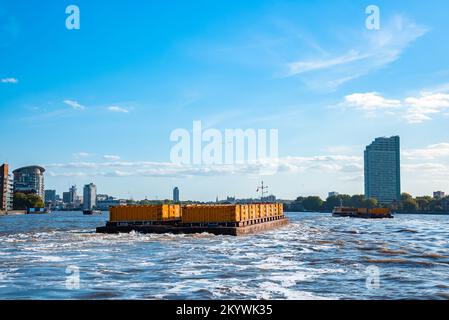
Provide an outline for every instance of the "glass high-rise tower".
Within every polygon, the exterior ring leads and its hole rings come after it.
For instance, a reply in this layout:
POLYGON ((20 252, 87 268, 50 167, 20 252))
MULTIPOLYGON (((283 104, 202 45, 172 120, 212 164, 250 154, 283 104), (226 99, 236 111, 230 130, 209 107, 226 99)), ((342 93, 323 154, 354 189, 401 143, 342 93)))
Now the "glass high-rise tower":
POLYGON ((383 137, 375 139, 373 143, 367 146, 364 155, 365 198, 374 198, 383 204, 390 204, 395 201, 399 201, 401 197, 400 153, 400 136, 394 136, 389 138, 383 137))

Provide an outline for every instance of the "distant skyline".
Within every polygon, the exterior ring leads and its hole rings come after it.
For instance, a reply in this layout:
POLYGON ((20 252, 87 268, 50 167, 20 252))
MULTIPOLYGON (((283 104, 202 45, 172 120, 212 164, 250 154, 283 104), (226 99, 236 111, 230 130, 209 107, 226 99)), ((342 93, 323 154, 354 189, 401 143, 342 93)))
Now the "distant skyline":
POLYGON ((22 166, 39 165, 45 167, 45 189, 56 189, 60 195, 72 185, 96 184, 99 192, 122 198, 142 199, 147 198, 171 199, 174 186, 179 187, 182 199, 207 200, 235 195, 238 199, 256 197, 258 184, 263 179, 269 187, 268 192, 287 200, 302 195, 318 195, 325 198, 330 191, 349 194, 364 194, 363 151, 376 137, 401 136, 402 191, 417 195, 431 195, 436 190, 449 191, 449 44, 447 40, 449 4, 448 0, 346 1, 301 1, 264 0, 232 1, 108 2, 91 0, 65 1, 0 1, 0 163, 8 162, 11 171, 22 166), (272 176, 260 176, 253 167, 182 167, 170 164, 170 133, 177 128, 192 130, 192 121, 201 121, 206 128, 227 129, 279 129, 279 172, 272 176), (73 3, 80 7, 80 30, 67 30, 65 8, 73 3), (380 9, 380 30, 367 30, 365 7, 375 3, 380 9))

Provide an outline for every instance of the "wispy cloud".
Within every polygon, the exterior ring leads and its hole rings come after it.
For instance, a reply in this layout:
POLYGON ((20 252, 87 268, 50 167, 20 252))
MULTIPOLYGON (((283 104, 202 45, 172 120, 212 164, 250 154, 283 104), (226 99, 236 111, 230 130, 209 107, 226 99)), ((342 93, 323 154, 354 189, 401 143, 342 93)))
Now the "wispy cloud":
POLYGON ((105 155, 102 157, 106 160, 111 161, 117 161, 121 159, 120 156, 114 155, 105 155))
POLYGON ((125 108, 117 106, 111 106, 107 108, 108 110, 108 111, 116 113, 129 113, 129 110, 125 108))
POLYGON ((86 152, 77 152, 79 153, 74 153, 73 155, 76 159, 85 158, 90 156, 90 154, 86 152))
POLYGON ((399 59, 407 47, 416 40, 428 32, 428 29, 418 25, 402 16, 396 16, 383 26, 381 30, 375 31, 366 31, 355 36, 354 39, 354 46, 345 50, 338 50, 343 52, 341 53, 328 54, 324 53, 319 58, 313 59, 302 59, 288 63, 284 77, 300 76, 309 85, 323 88, 334 89, 347 82, 368 74, 392 63, 399 59))
POLYGON ((352 50, 347 53, 341 56, 333 57, 326 59, 305 61, 301 61, 293 62, 288 64, 288 72, 285 76, 291 76, 298 75, 303 73, 325 69, 341 65, 347 64, 368 58, 372 55, 368 54, 361 54, 359 51, 352 50))
POLYGON ((64 100, 63 102, 67 105, 76 110, 84 110, 85 108, 86 107, 82 105, 76 101, 70 100, 64 100))
POLYGON ((407 149, 402 152, 403 156, 410 160, 422 159, 433 160, 440 158, 444 158, 445 157, 449 159, 449 143, 445 142, 441 142, 443 143, 433 144, 428 146, 424 148, 412 149, 407 149))
POLYGON ((19 82, 18 79, 14 78, 2 78, 4 79, 0 79, 0 83, 11 84, 17 84, 19 82))

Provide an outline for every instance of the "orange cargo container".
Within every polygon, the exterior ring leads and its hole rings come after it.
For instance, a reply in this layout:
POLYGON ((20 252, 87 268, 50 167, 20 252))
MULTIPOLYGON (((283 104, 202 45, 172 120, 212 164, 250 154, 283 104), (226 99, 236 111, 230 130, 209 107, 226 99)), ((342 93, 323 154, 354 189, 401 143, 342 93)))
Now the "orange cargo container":
POLYGON ((175 220, 179 220, 181 215, 180 205, 147 205, 145 206, 118 206, 110 208, 110 222, 117 222, 140 221, 152 221, 175 220))
POLYGON ((185 223, 214 223, 237 222, 244 222, 262 218, 283 216, 283 212, 282 205, 274 204, 239 204, 235 205, 193 205, 183 206, 182 209, 181 220, 185 223))

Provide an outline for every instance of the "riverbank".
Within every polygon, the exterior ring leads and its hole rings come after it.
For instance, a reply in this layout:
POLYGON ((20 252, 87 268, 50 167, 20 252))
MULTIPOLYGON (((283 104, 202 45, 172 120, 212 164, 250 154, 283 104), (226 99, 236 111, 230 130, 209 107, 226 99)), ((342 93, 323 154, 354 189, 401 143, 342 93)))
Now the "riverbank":
POLYGON ((26 213, 26 211, 22 210, 15 210, 13 211, 0 211, 0 216, 4 216, 19 215, 25 215, 26 213))

